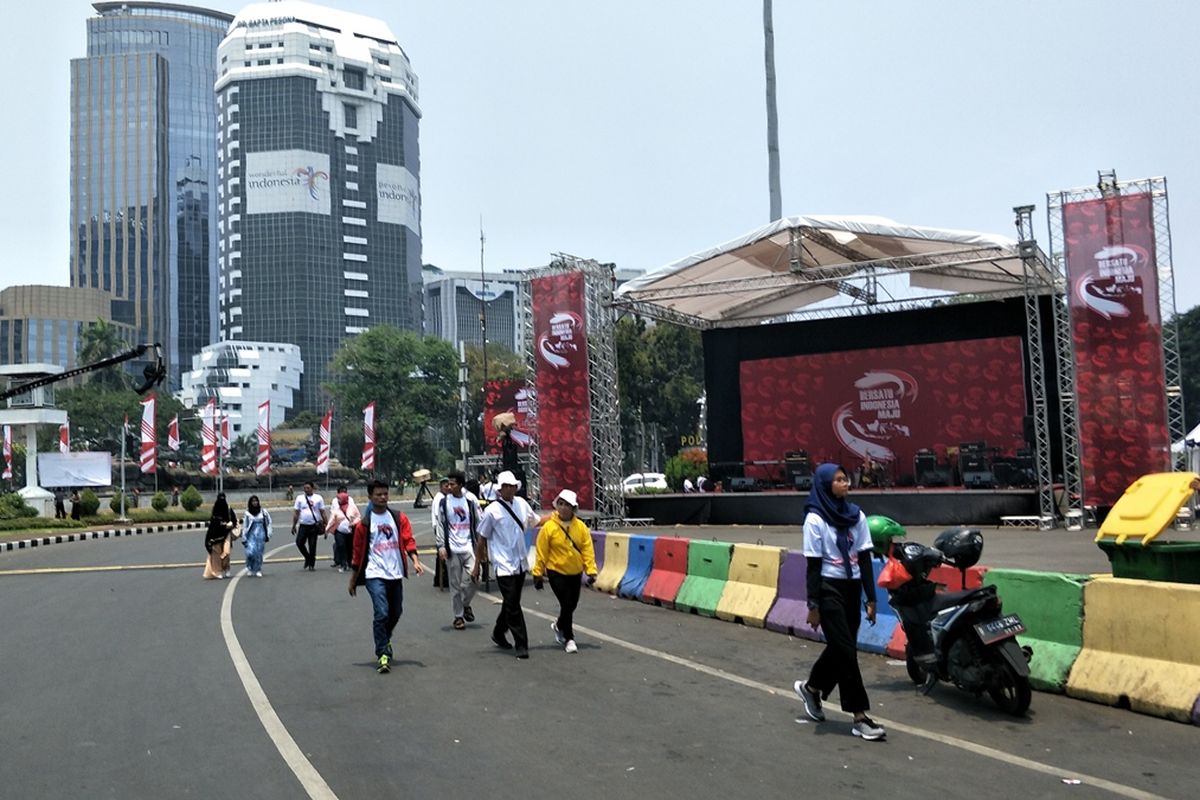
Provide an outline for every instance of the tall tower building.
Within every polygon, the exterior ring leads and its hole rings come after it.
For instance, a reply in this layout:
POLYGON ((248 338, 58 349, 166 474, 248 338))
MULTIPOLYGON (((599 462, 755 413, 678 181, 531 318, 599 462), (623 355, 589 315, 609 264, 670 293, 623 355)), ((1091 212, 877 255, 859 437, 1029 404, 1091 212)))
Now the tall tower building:
POLYGON ((384 22, 295 0, 250 5, 237 15, 219 50, 219 75, 216 85, 218 120, 219 307, 223 339, 298 344, 305 366, 297 410, 324 410, 320 385, 330 379, 329 363, 345 339, 382 323, 420 332, 423 326, 422 309, 417 81, 407 57, 384 22))
POLYGON ((180 371, 216 334, 216 196, 216 112, 212 88, 216 79, 217 47, 233 19, 229 14, 172 3, 142 2, 99 2, 92 5, 98 15, 87 20, 87 56, 71 61, 71 286, 101 289, 126 302, 130 317, 118 321, 134 326, 140 339, 166 346, 172 388, 178 388, 180 371))

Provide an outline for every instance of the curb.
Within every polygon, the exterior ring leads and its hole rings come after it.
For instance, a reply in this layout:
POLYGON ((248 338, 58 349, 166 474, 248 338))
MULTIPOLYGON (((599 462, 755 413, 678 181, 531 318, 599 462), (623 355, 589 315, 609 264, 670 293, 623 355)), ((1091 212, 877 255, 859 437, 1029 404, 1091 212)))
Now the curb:
POLYGON ((112 529, 86 531, 15 541, 0 542, 0 552, 9 552, 15 550, 29 549, 70 542, 98 539, 121 538, 119 537, 156 533, 199 529, 205 526, 206 522, 185 522, 112 529))

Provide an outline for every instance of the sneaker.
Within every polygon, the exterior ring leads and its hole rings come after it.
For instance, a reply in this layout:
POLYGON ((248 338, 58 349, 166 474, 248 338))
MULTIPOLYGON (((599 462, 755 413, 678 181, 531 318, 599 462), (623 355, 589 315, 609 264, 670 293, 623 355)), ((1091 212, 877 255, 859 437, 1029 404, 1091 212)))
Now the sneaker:
POLYGON ((576 644, 574 640, 567 640, 565 647, 565 653, 570 654, 576 653, 578 649, 576 644))
POLYGON ((865 717, 860 720, 855 721, 851 731, 854 736, 858 736, 868 741, 880 740, 886 738, 886 732, 884 728, 876 723, 868 717, 865 717))
POLYGON ((387 653, 379 656, 377 669, 377 673, 382 674, 390 673, 390 659, 387 653))
POLYGON ((505 636, 493 633, 491 638, 494 644, 502 650, 509 650, 513 649, 513 645, 508 642, 505 636))
POLYGON ((565 637, 559 631, 556 621, 552 622, 551 623, 550 627, 555 637, 556 642, 559 646, 563 646, 567 641, 565 637))
POLYGON ((260 578, 263 577, 263 573, 261 571, 257 571, 255 574, 255 576, 260 578))
POLYGON ((455 617, 452 623, 452 627, 456 630, 464 630, 466 626, 464 619, 461 617, 455 617))
POLYGON ((515 652, 516 659, 529 659, 529 650, 525 647, 518 647, 515 652))
POLYGON ((794 691, 799 696, 803 703, 807 715, 811 720, 819 722, 825 721, 825 716, 822 707, 821 699, 819 693, 811 691, 807 686, 805 682, 801 680, 794 681, 794 691))
POLYGON ((470 606, 464 606, 464 612, 463 617, 465 621, 469 623, 475 621, 475 617, 472 610, 470 606))
POLYGON ((214 577, 216 577, 216 579, 221 580, 225 578, 224 574, 218 574, 214 577))

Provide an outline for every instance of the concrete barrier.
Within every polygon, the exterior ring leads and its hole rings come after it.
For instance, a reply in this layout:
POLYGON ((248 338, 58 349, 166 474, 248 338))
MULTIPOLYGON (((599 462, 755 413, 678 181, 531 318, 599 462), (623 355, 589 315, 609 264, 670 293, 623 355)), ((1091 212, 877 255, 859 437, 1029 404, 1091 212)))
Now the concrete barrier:
POLYGON ((732 544, 725 542, 691 540, 688 549, 688 573, 675 599, 675 608, 714 617, 725 584, 727 580, 732 549, 732 544))
POLYGON ((1200 586, 1195 585, 1102 577, 1089 582, 1083 589, 1084 609, 1082 647, 1067 679, 1067 695, 1112 705, 1128 705, 1132 710, 1184 722, 1194 722, 1200 691, 1200 586))
POLYGON ((611 594, 615 594, 628 566, 629 544, 630 535, 610 532, 606 536, 604 546, 605 550, 604 565, 598 573, 595 589, 611 594))
POLYGON ((727 621, 739 621, 755 627, 764 627, 766 618, 777 596, 780 569, 784 552, 783 548, 746 544, 734 544, 727 580, 724 586, 716 608, 716 616, 727 621))
POLYGON ((1085 576, 1011 569, 994 569, 987 572, 984 583, 995 586, 1002 601, 1004 613, 1018 613, 1028 631, 1018 637, 1020 643, 1031 646, 1034 654, 1030 664, 1030 681, 1033 688, 1043 691, 1064 693, 1068 677, 1082 647, 1084 604, 1084 586, 1089 579, 1085 576))
POLYGON ((625 572, 618 586, 617 594, 622 597, 640 600, 646 583, 652 570, 653 557, 655 544, 655 537, 643 535, 631 535, 628 544, 628 564, 625 572))
POLYGON ((606 536, 606 532, 600 531, 590 531, 593 544, 594 556, 596 561, 598 574, 603 569, 605 557, 606 536))
POLYGON ((887 591, 877 584, 885 561, 873 560, 875 582, 874 587, 874 598, 876 605, 876 621, 873 626, 867 619, 865 608, 860 611, 861 619, 857 640, 858 650, 881 654, 886 653, 899 625, 899 620, 895 612, 888 603, 887 591))
POLYGON ((807 598, 806 583, 807 563, 802 551, 789 550, 784 553, 780 571, 776 600, 767 616, 765 625, 768 629, 817 641, 824 641, 823 635, 819 631, 813 631, 807 624, 807 598))
POLYGON ((673 609, 675 599, 686 577, 688 557, 688 539, 672 537, 657 537, 654 544, 652 569, 644 587, 640 598, 643 602, 656 604, 673 609))

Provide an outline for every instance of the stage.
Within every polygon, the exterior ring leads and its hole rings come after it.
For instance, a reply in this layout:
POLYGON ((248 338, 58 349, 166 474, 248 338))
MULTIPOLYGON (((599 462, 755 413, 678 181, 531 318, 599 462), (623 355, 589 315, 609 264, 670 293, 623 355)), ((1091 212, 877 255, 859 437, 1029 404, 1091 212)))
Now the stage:
MULTIPOLYGON (((890 517, 904 525, 960 525, 999 526, 1001 516, 1038 515, 1038 492, 1032 489, 979 490, 960 488, 890 488, 881 490, 859 489, 851 493, 850 500, 860 505, 867 515, 878 514, 890 517)), ((688 524, 734 525, 739 524, 801 524, 807 493, 794 491, 768 491, 764 492, 721 492, 717 493, 629 495, 625 497, 626 516, 630 518, 652 518, 655 525, 688 524)))

